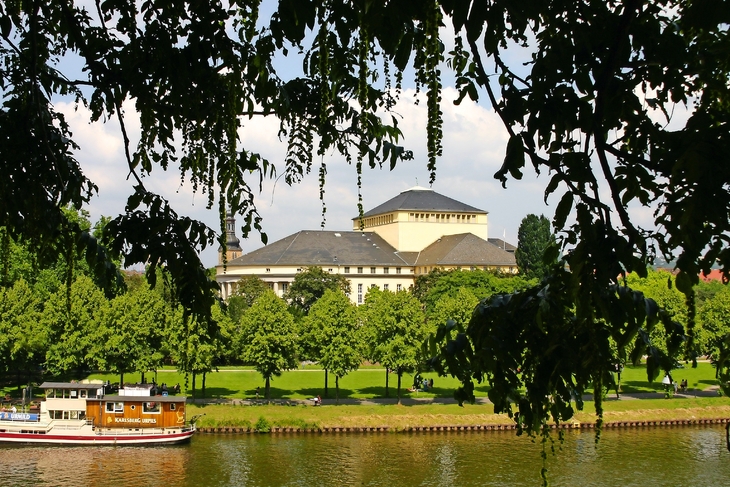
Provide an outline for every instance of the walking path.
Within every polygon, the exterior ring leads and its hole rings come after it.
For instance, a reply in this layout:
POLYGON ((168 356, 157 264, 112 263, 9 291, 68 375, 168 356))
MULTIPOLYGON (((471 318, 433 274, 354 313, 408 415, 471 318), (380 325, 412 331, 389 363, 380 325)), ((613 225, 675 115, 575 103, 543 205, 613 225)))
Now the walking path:
MULTIPOLYGON (((323 399, 323 405, 339 404, 344 405, 376 405, 397 404, 398 400, 394 397, 386 398, 342 398, 337 401, 332 397, 323 399)), ((243 405, 262 405, 268 402, 264 399, 258 399, 203 398, 194 400, 195 404, 220 404, 243 405)), ((638 392, 634 393, 623 393, 617 398, 615 393, 607 395, 605 401, 655 399, 663 399, 666 395, 662 392, 638 392)), ((400 404, 409 406, 423 404, 457 404, 456 400, 452 398, 436 397, 403 397, 400 404)), ((672 396, 675 398, 718 397, 718 387, 714 386, 704 390, 689 390, 684 393, 678 392, 672 396)), ((311 399, 271 399, 270 404, 294 405, 305 404, 310 405, 314 404, 311 399)), ((487 397, 476 397, 476 404, 491 404, 487 397)), ((587 394, 583 396, 583 401, 592 401, 593 395, 587 394)))

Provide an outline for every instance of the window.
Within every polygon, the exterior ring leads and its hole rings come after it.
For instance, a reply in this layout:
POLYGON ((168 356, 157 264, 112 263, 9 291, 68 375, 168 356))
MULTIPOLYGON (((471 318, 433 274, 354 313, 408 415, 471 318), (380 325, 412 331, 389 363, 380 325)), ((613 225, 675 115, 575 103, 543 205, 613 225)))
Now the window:
POLYGON ((344 272, 345 274, 349 274, 350 272, 350 268, 351 267, 348 266, 344 267, 344 272))
POLYGON ((402 289, 402 285, 401 284, 397 284, 396 290, 399 291, 403 290, 402 289))
POLYGON ((80 391, 80 398, 87 398, 87 395, 88 391, 84 389, 83 389, 81 390, 80 391))
POLYGON ((269 273, 270 272, 270 268, 266 268, 266 272, 269 273))
POLYGON ((176 408, 176 404, 174 403, 170 403, 169 407, 170 411, 174 411, 176 408))
POLYGON ((160 413, 160 403, 158 402, 144 402, 143 405, 143 413, 160 413))
POLYGON ((271 290, 275 289, 274 288, 274 284, 273 282, 269 282, 268 284, 268 288, 271 290))
POLYGON ((70 390, 70 398, 75 399, 78 397, 78 391, 76 390, 70 390))
POLYGON ((362 304, 363 300, 362 291, 363 293, 363 285, 358 283, 357 288, 358 295, 357 299, 358 304, 362 304))
POLYGON ((106 405, 106 411, 109 412, 116 412, 114 413, 123 412, 124 410, 124 403, 122 402, 107 402, 106 405))
POLYGON ((389 274, 389 269, 388 267, 384 267, 383 269, 383 273, 385 274, 389 274))
POLYGON ((288 289, 288 283, 284 282, 280 284, 282 285, 281 286, 282 292, 286 293, 288 289))
POLYGON ((389 283, 388 285, 387 283, 383 285, 383 289, 386 290, 390 289, 389 288, 389 283))
POLYGON ((401 269, 400 267, 396 267, 396 274, 401 274, 401 269))
POLYGON ((360 274, 364 273, 363 272, 363 267, 358 267, 357 269, 357 273, 360 274))
POLYGON ((378 288, 377 284, 372 284, 368 287, 371 289, 374 288, 378 288))
POLYGON ((329 268, 328 271, 330 273, 334 272, 333 271, 333 268, 329 268))
POLYGON ((376 272, 376 267, 371 267, 370 269, 370 273, 373 274, 377 273, 376 272))

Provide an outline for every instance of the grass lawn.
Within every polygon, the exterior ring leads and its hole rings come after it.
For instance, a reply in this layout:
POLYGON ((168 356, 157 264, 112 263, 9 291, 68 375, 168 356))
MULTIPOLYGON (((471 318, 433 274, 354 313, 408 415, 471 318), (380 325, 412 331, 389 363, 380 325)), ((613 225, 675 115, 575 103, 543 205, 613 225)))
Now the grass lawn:
MULTIPOLYGON (((495 415, 491 404, 466 405, 462 408, 454 404, 386 405, 326 405, 319 407, 304 405, 288 406, 282 405, 240 406, 210 405, 188 405, 188 419, 197 414, 206 414, 196 423, 201 427, 224 427, 228 426, 253 428, 262 418, 271 426, 308 428, 331 427, 374 427, 387 426, 393 429, 404 429, 408 427, 511 424, 511 420, 505 414, 495 415)), ((715 398, 608 401, 604 402, 604 418, 605 422, 620 421, 698 419, 716 419, 730 416, 730 397, 715 398)), ((595 422, 596 418, 593 403, 586 403, 584 411, 576 413, 575 420, 581 422, 595 422)))
MULTIPOLYGON (((263 392, 265 383, 261 376, 251 367, 223 367, 218 371, 207 374, 205 398, 254 399, 257 386, 263 392)), ((324 397, 324 372, 314 364, 299 369, 285 372, 271 381, 271 399, 305 399, 320 395, 324 397)), ((342 378, 339 392, 340 398, 365 399, 385 397, 385 370, 376 366, 367 366, 342 378)), ((460 385, 456 379, 449 377, 439 377, 434 373, 424 373, 424 378, 434 379, 434 389, 428 392, 411 392, 407 390, 413 383, 413 374, 404 374, 402 380, 401 397, 453 397, 453 391, 460 385)), ((645 366, 626 366, 621 376, 621 390, 625 393, 662 391, 661 376, 651 383, 647 380, 645 366)), ((714 368, 707 362, 700 362, 695 370, 689 366, 672 372, 675 382, 687 378, 690 389, 702 390, 717 384, 714 368)), ((164 368, 155 373, 146 373, 146 380, 151 381, 154 377, 157 383, 166 382, 170 387, 177 383, 181 385, 183 394, 192 395, 192 378, 185 385, 185 377, 172 368, 164 368)), ((392 372, 389 376, 389 397, 396 397, 397 375, 392 372)), ((119 376, 108 374, 91 374, 88 378, 119 382, 119 376)), ((16 398, 20 397, 20 390, 13 385, 0 389, 2 396, 7 393, 16 398)), ((477 384, 475 391, 476 397, 485 397, 489 387, 485 384, 477 384)), ((335 377, 329 374, 329 398, 335 398, 335 377)), ((141 379, 140 374, 125 374, 125 382, 135 382, 141 379)), ((202 377, 198 376, 196 380, 196 397, 201 398, 202 377)), ((614 391, 609 391, 609 398, 614 391)))
MULTIPOLYGON (((207 373, 205 397, 239 399, 254 398, 257 386, 263 392, 265 383, 261 376, 251 367, 225 367, 216 372, 207 373)), ((324 372, 317 365, 308 365, 299 369, 285 372, 279 377, 273 378, 271 384, 271 399, 305 399, 324 394, 324 372)), ((343 398, 364 399, 385 397, 385 369, 368 365, 340 379, 339 397, 343 398)), ((439 377, 434 373, 423 373, 424 378, 434 379, 434 389, 428 392, 411 392, 407 390, 413 384, 413 374, 404 374, 402 380, 401 397, 452 397, 460 382, 451 377, 439 377)), ((623 371, 621 378, 621 391, 626 393, 635 392, 659 392, 663 390, 661 374, 654 382, 648 382, 645 365, 635 366, 628 365, 623 371)), ((673 379, 678 382, 686 378, 690 389, 703 390, 718 383, 715 377, 715 369, 707 362, 700 362, 697 368, 687 367, 673 371, 673 379)), ((155 378, 158 383, 164 382, 171 386, 180 382, 183 391, 192 396, 192 377, 185 388, 185 377, 169 367, 158 371, 155 378)), ((397 375, 392 372, 389 376, 390 397, 396 397, 397 375)), ((106 374, 93 374, 89 378, 108 380, 118 382, 119 376, 106 374)), ((475 392, 476 397, 486 397, 488 389, 487 384, 477 384, 475 392)), ((335 377, 329 374, 329 397, 335 397, 335 377)), ((196 380, 196 397, 200 397, 202 381, 200 375, 196 380)), ((125 374, 125 381, 141 380, 138 374, 125 374)), ((145 377, 149 382, 155 375, 149 372, 145 377)))
MULTIPOLYGON (((679 382, 685 378, 688 382, 688 389, 704 390, 714 385, 718 385, 718 381, 715 377, 715 368, 708 362, 699 362, 696 368, 692 368, 690 363, 682 368, 673 370, 671 374, 674 381, 679 382)), ((625 367, 621 375, 621 392, 659 392, 664 390, 661 382, 663 375, 662 371, 655 381, 650 383, 647 378, 646 368, 643 364, 638 366, 629 365, 625 367)))
MULTIPOLYGON (((207 374, 205 396, 211 398, 228 398, 235 399, 254 398, 257 386, 263 395, 265 383, 260 374, 251 369, 233 369, 229 368, 207 374)), ((280 377, 274 377, 271 382, 271 399, 305 399, 320 395, 324 396, 324 373, 322 369, 307 365, 307 368, 284 372, 280 377)), ((339 382, 339 397, 344 398, 364 399, 385 397, 385 368, 365 367, 342 378, 339 382)), ((434 389, 429 392, 410 393, 407 389, 413 384, 413 374, 404 374, 402 380, 401 397, 452 397, 460 382, 450 377, 439 377, 434 373, 424 373, 424 377, 434 379, 434 389)), ((183 392, 192 395, 192 377, 185 388, 185 377, 173 370, 159 370, 155 381, 159 383, 165 382, 170 386, 180 382, 183 392)), ((389 376, 389 397, 396 397, 397 375, 392 372, 389 376)), ((92 374, 89 378, 118 382, 120 376, 105 374, 92 374)), ((335 376, 329 374, 329 397, 335 398, 335 376)), ((476 395, 485 397, 488 389, 484 384, 477 387, 476 395)), ((139 374, 125 374, 125 382, 140 380, 139 374)), ((196 378, 196 397, 200 397, 201 377, 196 378)), ((155 375, 147 373, 146 378, 149 382, 155 375)))

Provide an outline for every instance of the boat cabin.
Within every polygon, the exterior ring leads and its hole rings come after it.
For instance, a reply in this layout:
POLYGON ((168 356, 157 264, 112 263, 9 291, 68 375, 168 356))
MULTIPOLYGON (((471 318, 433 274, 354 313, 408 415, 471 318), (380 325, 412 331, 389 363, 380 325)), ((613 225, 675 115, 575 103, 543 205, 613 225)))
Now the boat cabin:
POLYGON ((44 382, 40 387, 45 390, 46 400, 41 405, 41 413, 47 412, 49 419, 85 420, 97 428, 159 428, 182 427, 185 423, 185 396, 152 395, 154 389, 152 385, 128 386, 119 389, 118 394, 106 395, 103 383, 80 383, 44 382))

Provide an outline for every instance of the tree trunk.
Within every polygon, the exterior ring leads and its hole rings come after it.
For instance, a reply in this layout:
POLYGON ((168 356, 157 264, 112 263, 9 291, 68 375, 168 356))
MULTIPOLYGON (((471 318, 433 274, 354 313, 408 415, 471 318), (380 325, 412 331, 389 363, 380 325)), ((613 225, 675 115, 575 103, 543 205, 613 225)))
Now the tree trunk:
POLYGON ((124 374, 122 371, 120 374, 120 387, 121 389, 124 385, 124 374))
POLYGON ((203 372, 202 377, 202 397, 204 398, 206 397, 205 393, 206 383, 206 372, 203 372))
POLYGON ((267 401, 270 401, 270 377, 266 377, 265 390, 265 397, 267 401))
POLYGON ((141 372, 141 379, 140 384, 145 384, 145 373, 143 372, 141 372))
POLYGON ((339 376, 336 376, 335 380, 336 388, 336 403, 339 404, 339 376))
POLYGON ((401 388, 402 370, 398 368, 398 372, 397 377, 398 377, 397 386, 397 402, 400 406, 401 402, 401 393, 400 395, 401 388))
POLYGON ((328 370, 326 369, 324 369, 325 376, 324 381, 324 395, 326 399, 328 396, 328 370))
POLYGON ((389 397, 389 371, 387 366, 386 368, 386 372, 385 391, 385 396, 386 398, 389 397))
POLYGON ((194 401, 196 398, 196 374, 194 371, 192 374, 192 397, 194 401))

